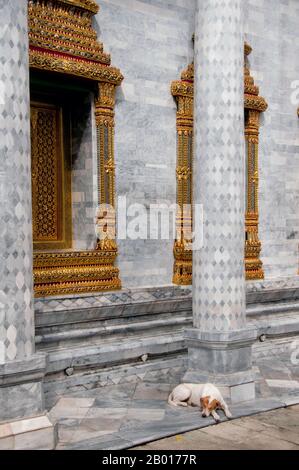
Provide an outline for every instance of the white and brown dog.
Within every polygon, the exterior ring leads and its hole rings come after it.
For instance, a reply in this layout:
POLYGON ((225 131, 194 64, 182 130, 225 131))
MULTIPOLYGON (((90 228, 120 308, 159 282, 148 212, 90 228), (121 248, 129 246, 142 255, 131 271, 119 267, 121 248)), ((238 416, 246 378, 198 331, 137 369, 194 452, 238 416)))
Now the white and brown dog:
POLYGON ((220 422, 220 418, 216 411, 218 409, 223 410, 226 417, 229 418, 233 418, 219 390, 212 384, 194 384, 184 383, 177 386, 171 393, 168 399, 168 404, 176 406, 197 406, 201 409, 203 418, 212 415, 216 422, 220 422))

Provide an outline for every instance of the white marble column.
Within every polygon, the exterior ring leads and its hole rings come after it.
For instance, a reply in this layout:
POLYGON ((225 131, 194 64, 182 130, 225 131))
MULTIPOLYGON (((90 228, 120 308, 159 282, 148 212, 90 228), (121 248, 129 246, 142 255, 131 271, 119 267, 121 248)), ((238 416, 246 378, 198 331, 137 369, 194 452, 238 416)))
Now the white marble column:
POLYGON ((197 0, 195 44, 195 146, 194 179, 195 185, 194 204, 202 204, 204 216, 203 238, 204 246, 193 254, 193 309, 194 329, 187 332, 187 341, 189 349, 189 369, 187 377, 196 381, 211 381, 219 385, 236 386, 250 383, 250 387, 244 387, 233 390, 235 399, 242 393, 253 397, 254 384, 250 373, 251 367, 251 346, 257 332, 246 329, 244 252, 245 194, 244 106, 244 71, 243 0, 197 0))
MULTIPOLYGON (((22 448, 21 442, 24 437, 21 426, 13 427, 1 424, 1 422, 11 422, 16 419, 25 419, 27 431, 33 428, 49 429, 49 433, 44 433, 42 444, 47 447, 53 445, 53 428, 45 415, 41 421, 25 418, 43 414, 44 408, 42 382, 45 371, 45 355, 35 354, 32 265, 31 165, 30 152, 30 115, 27 15, 27 0, 0 0, 0 62, 1 66, 0 83, 0 134, 1 150, 0 163, 0 448, 22 448)), ((27 445, 33 447, 37 440, 32 439, 32 443, 27 445)))

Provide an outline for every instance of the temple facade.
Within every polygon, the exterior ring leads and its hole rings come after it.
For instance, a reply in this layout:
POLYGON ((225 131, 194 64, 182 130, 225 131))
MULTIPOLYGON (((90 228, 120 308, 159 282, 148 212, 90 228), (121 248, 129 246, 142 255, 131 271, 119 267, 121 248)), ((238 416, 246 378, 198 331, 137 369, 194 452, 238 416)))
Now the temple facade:
POLYGON ((297 0, 222 0, 97 0, 0 0, 0 258, 0 449, 55 448, 57 444, 57 424, 49 412, 60 396, 96 388, 100 397, 106 386, 127 382, 154 381, 175 377, 194 382, 212 382, 220 386, 231 403, 253 400, 260 392, 258 358, 295 354, 299 330, 299 123, 298 34, 299 6, 297 0))

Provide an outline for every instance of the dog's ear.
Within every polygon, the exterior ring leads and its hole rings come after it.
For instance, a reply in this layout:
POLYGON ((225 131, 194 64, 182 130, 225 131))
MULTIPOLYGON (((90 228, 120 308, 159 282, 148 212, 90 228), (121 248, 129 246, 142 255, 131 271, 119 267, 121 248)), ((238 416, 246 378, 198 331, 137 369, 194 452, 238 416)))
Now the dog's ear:
POLYGON ((207 397, 202 397, 200 398, 200 402, 202 407, 205 408, 208 406, 209 402, 210 396, 205 396, 207 397))
POLYGON ((212 410, 216 410, 218 406, 219 402, 215 399, 209 404, 209 409, 212 410))

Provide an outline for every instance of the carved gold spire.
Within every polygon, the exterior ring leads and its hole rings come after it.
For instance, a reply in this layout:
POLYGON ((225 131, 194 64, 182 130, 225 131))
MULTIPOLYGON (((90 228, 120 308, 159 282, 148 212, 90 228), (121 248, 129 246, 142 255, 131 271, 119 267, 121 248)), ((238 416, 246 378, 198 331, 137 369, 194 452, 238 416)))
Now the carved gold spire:
POLYGON ((97 34, 92 25, 92 18, 99 8, 95 1, 87 0, 29 0, 28 14, 29 20, 30 68, 46 70, 87 78, 92 80, 110 82, 120 86, 123 77, 119 70, 111 66, 111 60, 110 55, 104 52, 102 43, 98 41, 97 34))
POLYGON ((244 76, 244 82, 245 104, 245 109, 249 109, 258 111, 263 112, 267 110, 268 105, 263 97, 259 96, 259 87, 255 85, 253 77, 250 75, 250 71, 248 66, 248 62, 247 58, 250 54, 252 50, 251 46, 245 43, 244 51, 245 55, 244 76))
POLYGON ((95 0, 60 0, 61 4, 62 3, 68 4, 75 7, 81 8, 86 11, 88 11, 94 14, 98 13, 99 9, 99 7, 95 0))

